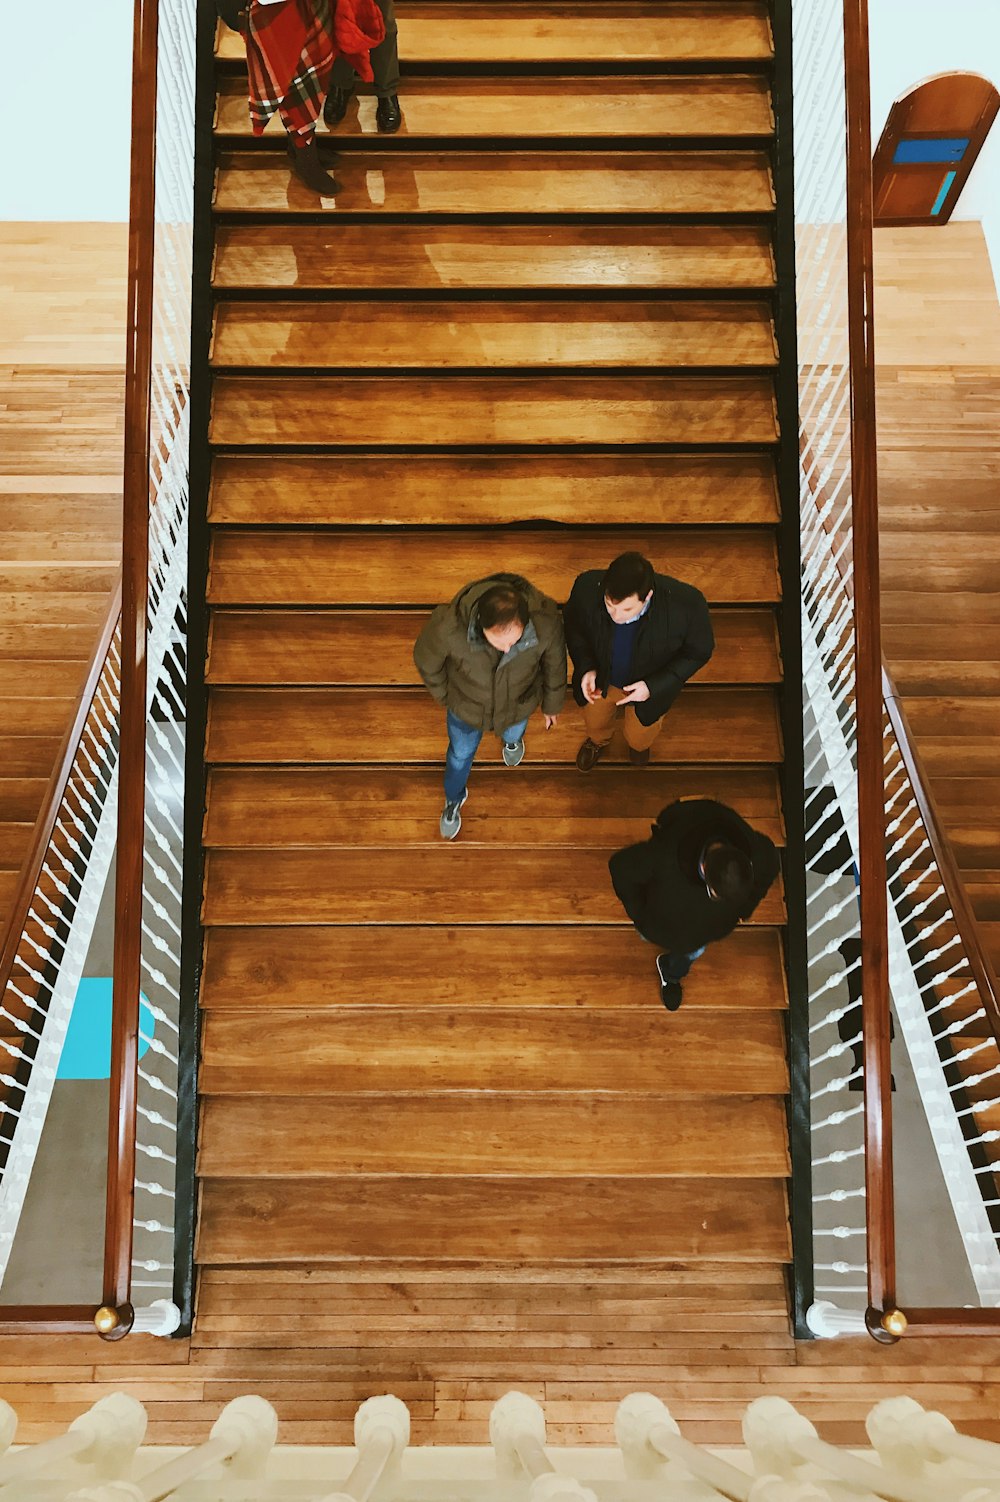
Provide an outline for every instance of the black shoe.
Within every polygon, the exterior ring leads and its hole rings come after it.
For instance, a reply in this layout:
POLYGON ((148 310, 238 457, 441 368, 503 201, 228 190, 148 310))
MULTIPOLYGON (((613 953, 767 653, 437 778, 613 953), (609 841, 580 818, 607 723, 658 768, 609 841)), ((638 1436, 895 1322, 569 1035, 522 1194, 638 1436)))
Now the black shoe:
POLYGON ((631 765, 638 767, 644 767, 648 765, 650 760, 650 749, 638 750, 629 746, 628 749, 628 759, 631 765))
POLYGON ((339 181, 330 175, 322 165, 315 139, 304 146, 297 146, 289 139, 287 146, 294 173, 309 189, 322 196, 333 196, 340 192, 342 186, 339 181))
POLYGON ((587 737, 579 748, 576 758, 576 767, 583 772, 588 772, 596 765, 606 748, 595 743, 587 737))
POLYGON ((326 125, 331 129, 338 125, 344 118, 353 95, 353 88, 344 89, 333 87, 329 90, 323 109, 323 118, 326 125))
POLYGON ((666 973, 666 966, 662 963, 665 959, 666 955, 659 955, 656 960, 656 966, 660 981, 661 1000, 665 1008, 672 1012, 678 1010, 681 1005, 683 995, 681 982, 666 973))
POLYGON ((402 122, 402 116, 397 95, 378 98, 376 114, 376 122, 379 133, 386 134, 392 134, 398 131, 402 122))

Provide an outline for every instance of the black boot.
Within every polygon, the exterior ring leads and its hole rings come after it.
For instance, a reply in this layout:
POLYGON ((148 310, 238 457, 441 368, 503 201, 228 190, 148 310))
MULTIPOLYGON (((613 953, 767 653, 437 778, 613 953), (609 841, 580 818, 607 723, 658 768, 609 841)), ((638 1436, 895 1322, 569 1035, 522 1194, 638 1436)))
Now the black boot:
POLYGON ((305 146, 298 146, 289 138, 287 146, 293 170, 300 181, 313 191, 322 196, 333 196, 340 192, 342 185, 325 170, 320 159, 315 139, 310 140, 305 146))
POLYGON ((344 118, 353 94, 353 89, 349 88, 345 89, 336 87, 330 87, 323 109, 323 118, 326 125, 331 129, 338 125, 344 118))
POLYGON ((392 134, 398 131, 402 122, 402 116, 399 104, 398 97, 393 95, 378 98, 376 116, 377 130, 383 134, 392 134))

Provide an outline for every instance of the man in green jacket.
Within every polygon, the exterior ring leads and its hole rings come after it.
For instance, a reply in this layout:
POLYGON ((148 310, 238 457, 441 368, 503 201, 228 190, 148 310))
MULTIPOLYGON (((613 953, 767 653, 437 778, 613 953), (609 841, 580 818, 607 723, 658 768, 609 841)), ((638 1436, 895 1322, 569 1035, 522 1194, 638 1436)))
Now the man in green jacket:
POLYGON ((414 646, 414 661, 430 694, 447 709, 448 748, 444 778, 445 803, 439 824, 441 838, 453 840, 461 828, 460 810, 467 799, 467 779, 484 731, 494 731, 503 742, 503 760, 509 768, 519 765, 525 754, 524 737, 529 715, 541 706, 547 729, 555 725, 565 698, 567 682, 567 656, 562 621, 557 605, 518 575, 499 573, 464 586, 449 604, 436 607, 414 646))

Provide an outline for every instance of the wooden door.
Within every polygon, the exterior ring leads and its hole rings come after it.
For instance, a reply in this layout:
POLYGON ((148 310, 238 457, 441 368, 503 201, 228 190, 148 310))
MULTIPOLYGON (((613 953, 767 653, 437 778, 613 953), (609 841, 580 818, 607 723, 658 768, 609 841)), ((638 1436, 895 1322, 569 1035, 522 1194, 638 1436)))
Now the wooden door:
POLYGON ((977 74, 952 72, 923 81, 894 102, 874 156, 873 185, 874 219, 875 224, 919 224, 944 223, 949 219, 1000 106, 1000 94, 991 82, 977 74))

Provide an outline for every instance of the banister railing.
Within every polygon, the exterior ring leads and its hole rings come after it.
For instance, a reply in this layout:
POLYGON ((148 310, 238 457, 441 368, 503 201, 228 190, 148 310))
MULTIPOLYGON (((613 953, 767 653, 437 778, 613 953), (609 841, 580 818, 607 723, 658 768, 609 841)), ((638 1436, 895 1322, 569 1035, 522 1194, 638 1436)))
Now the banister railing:
POLYGON ((134 1328, 169 1334, 178 1320, 172 1304, 174 1171, 176 1154, 181 855, 185 703, 188 419, 192 236, 195 8, 183 0, 135 0, 133 23, 132 129, 126 360, 122 584, 89 679, 95 686, 86 718, 81 712, 67 742, 65 793, 49 800, 37 833, 36 882, 26 872, 25 893, 36 897, 13 947, 31 954, 32 982, 49 998, 34 1026, 26 1079, 15 1081, 25 1102, 5 1101, 5 1118, 14 1124, 0 1191, 0 1271, 2 1275, 102 892, 116 851, 115 930, 103 1288, 91 1305, 36 1307, 0 1305, 0 1329, 97 1330, 112 1339, 134 1328))
POLYGON ((989 1142, 999 1135, 978 1129, 973 1092, 988 1083, 1000 1102, 997 985, 880 648, 870 128, 866 0, 843 0, 842 8, 813 0, 795 0, 796 208, 804 680, 807 700, 807 867, 811 986, 812 1110, 817 1334, 867 1327, 879 1339, 894 1339, 907 1328, 982 1332, 1000 1325, 1000 1257, 990 1215, 1000 1206, 989 1142), (930 1127, 941 1194, 950 1202, 968 1266, 952 1268, 957 1303, 967 1303, 970 1284, 984 1307, 975 1312, 909 1307, 898 1313, 891 1042, 897 1028, 896 1068, 915 1082, 930 1127))

